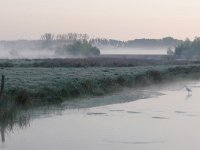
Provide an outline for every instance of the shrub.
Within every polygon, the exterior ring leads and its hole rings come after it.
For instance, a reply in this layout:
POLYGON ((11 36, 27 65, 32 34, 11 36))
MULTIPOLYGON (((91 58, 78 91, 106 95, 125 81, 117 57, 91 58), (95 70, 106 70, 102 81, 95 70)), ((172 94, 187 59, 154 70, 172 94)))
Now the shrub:
POLYGON ((18 105, 24 105, 22 106, 29 104, 30 104, 30 94, 25 90, 21 90, 17 91, 15 100, 18 105))
POLYGON ((61 48, 56 51, 57 54, 66 55, 81 56, 96 56, 100 55, 100 51, 97 47, 93 47, 88 41, 84 40, 84 41, 81 42, 81 41, 76 42, 73 44, 66 46, 68 45, 65 45, 61 48))
POLYGON ((175 56, 183 58, 196 58, 194 59, 200 58, 200 38, 195 38, 194 41, 190 41, 189 39, 185 40, 185 42, 184 42, 180 45, 176 47, 175 52, 175 56))
POLYGON ((147 72, 147 75, 150 81, 157 82, 161 82, 162 80, 162 76, 160 72, 156 70, 151 70, 147 72))

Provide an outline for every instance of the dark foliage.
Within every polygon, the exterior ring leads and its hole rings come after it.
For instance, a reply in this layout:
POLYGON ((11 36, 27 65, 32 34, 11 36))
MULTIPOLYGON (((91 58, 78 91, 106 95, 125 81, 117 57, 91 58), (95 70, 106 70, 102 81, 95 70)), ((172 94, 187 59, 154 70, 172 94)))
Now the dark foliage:
POLYGON ((166 37, 162 39, 138 39, 126 41, 122 41, 118 40, 101 38, 91 39, 90 41, 93 45, 97 46, 110 47, 108 46, 119 48, 117 47, 124 48, 152 48, 169 47, 174 47, 180 44, 183 41, 175 39, 171 37, 166 37))
POLYGON ((195 59, 199 59, 200 57, 200 38, 195 38, 194 41, 190 41, 189 39, 185 40, 185 42, 184 42, 180 45, 176 47, 175 52, 175 56, 179 58, 195 59))
POLYGON ((88 41, 84 40, 85 41, 81 41, 75 42, 74 44, 68 45, 64 45, 60 50, 59 48, 56 52, 58 53, 56 54, 62 54, 60 55, 66 54, 64 55, 80 56, 96 56, 100 55, 100 51, 97 47, 93 47, 88 41))
POLYGON ((30 104, 30 99, 29 95, 31 95, 25 90, 19 90, 18 92, 17 90, 15 101, 16 99, 16 103, 19 105, 25 105, 30 104))

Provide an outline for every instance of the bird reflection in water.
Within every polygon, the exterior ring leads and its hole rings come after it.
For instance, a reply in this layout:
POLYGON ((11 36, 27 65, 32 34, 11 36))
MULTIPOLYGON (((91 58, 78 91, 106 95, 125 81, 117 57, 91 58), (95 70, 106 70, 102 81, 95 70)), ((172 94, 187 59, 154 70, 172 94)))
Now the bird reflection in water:
POLYGON ((188 93, 186 97, 185 96, 185 100, 187 100, 191 98, 192 96, 192 89, 187 86, 185 86, 185 89, 188 93))
POLYGON ((192 94, 188 94, 187 96, 186 94, 185 100, 189 100, 192 96, 192 94))

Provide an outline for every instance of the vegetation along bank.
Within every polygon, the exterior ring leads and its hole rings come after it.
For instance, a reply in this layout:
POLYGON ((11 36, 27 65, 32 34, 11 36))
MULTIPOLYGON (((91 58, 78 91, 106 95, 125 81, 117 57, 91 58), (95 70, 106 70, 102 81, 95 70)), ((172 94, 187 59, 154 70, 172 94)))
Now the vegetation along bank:
POLYGON ((1 74, 5 75, 5 85, 3 94, 1 95, 0 106, 2 106, 5 101, 13 105, 41 105, 45 104, 58 103, 62 102, 66 100, 73 100, 73 98, 85 96, 97 96, 106 94, 111 92, 116 91, 123 87, 129 87, 131 88, 156 84, 168 81, 173 81, 178 79, 187 78, 198 78, 200 75, 200 65, 165 65, 163 66, 148 66, 126 67, 99 67, 77 68, 47 68, 31 67, 25 68, 21 67, 3 68, 0 69, 1 74))

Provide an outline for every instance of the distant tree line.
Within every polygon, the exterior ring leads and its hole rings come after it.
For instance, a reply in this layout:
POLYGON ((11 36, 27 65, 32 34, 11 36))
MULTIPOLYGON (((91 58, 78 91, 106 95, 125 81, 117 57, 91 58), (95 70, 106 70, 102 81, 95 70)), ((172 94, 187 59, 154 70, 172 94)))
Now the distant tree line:
POLYGON ((196 37, 193 41, 191 41, 188 39, 187 39, 182 43, 175 48, 175 50, 174 55, 179 58, 197 59, 199 59, 200 57, 200 37, 196 37))
POLYGON ((88 40, 89 38, 90 37, 86 34, 73 33, 63 34, 57 34, 57 35, 50 33, 46 33, 41 36, 41 40, 46 41, 69 41, 73 42, 78 41, 88 40))
MULTIPOLYGON (((176 47, 177 45, 181 45, 182 41, 180 40, 175 39, 171 37, 167 37, 160 39, 138 39, 126 41, 117 40, 113 39, 97 38, 90 38, 89 35, 85 34, 76 33, 60 34, 44 33, 46 34, 41 35, 40 39, 36 40, 27 40, 5 41, 0 41, 0 45, 1 49, 9 50, 12 55, 18 54, 17 53, 17 51, 23 50, 32 50, 30 51, 39 50, 52 50, 58 52, 60 49, 60 53, 68 53, 75 54, 77 53, 75 49, 78 49, 83 51, 82 55, 86 55, 89 52, 93 51, 93 52, 89 54, 95 55, 94 54, 98 55, 100 51, 96 49, 101 48, 150 48, 154 49, 155 48, 161 48, 176 47), (87 48, 88 50, 85 49, 87 48)), ((177 53, 179 53, 177 49, 176 55, 177 53)), ((169 51, 171 56, 172 53, 169 51)), ((186 43, 188 42, 184 42, 184 44, 186 43)))
POLYGON ((59 46, 70 44, 74 43, 78 41, 82 41, 86 40, 87 41, 94 46, 99 48, 103 47, 124 48, 161 48, 176 47, 176 46, 181 44, 183 41, 170 37, 166 37, 161 39, 139 39, 124 41, 112 39, 98 38, 90 38, 89 35, 85 34, 74 33, 62 34, 58 34, 46 33, 42 35, 40 39, 36 40, 27 40, 7 41, 0 41, 0 45, 4 47, 4 48, 15 49, 13 48, 22 49, 28 49, 26 48, 33 49, 46 49, 44 48, 50 49, 54 49, 59 46))
POLYGON ((183 42, 180 40, 175 39, 171 37, 164 37, 166 38, 158 39, 139 39, 124 41, 109 39, 102 39, 98 38, 94 39, 90 39, 90 42, 94 45, 101 47, 109 47, 131 48, 160 48, 167 47, 165 48, 171 47, 175 47, 181 43, 183 42))
POLYGON ((126 47, 126 42, 124 41, 116 40, 112 39, 98 38, 93 38, 95 39, 90 39, 89 42, 96 46, 101 47, 110 47, 108 46, 115 47, 126 47))
POLYGON ((85 34, 72 33, 64 34, 60 34, 56 35, 49 33, 47 33, 41 36, 41 40, 46 41, 69 42, 67 43, 78 41, 82 41, 86 40, 93 45, 97 47, 105 47, 124 48, 150 48, 175 47, 181 43, 182 43, 182 41, 171 37, 167 37, 160 39, 139 39, 124 41, 112 39, 100 38, 90 38, 89 35, 85 34))

